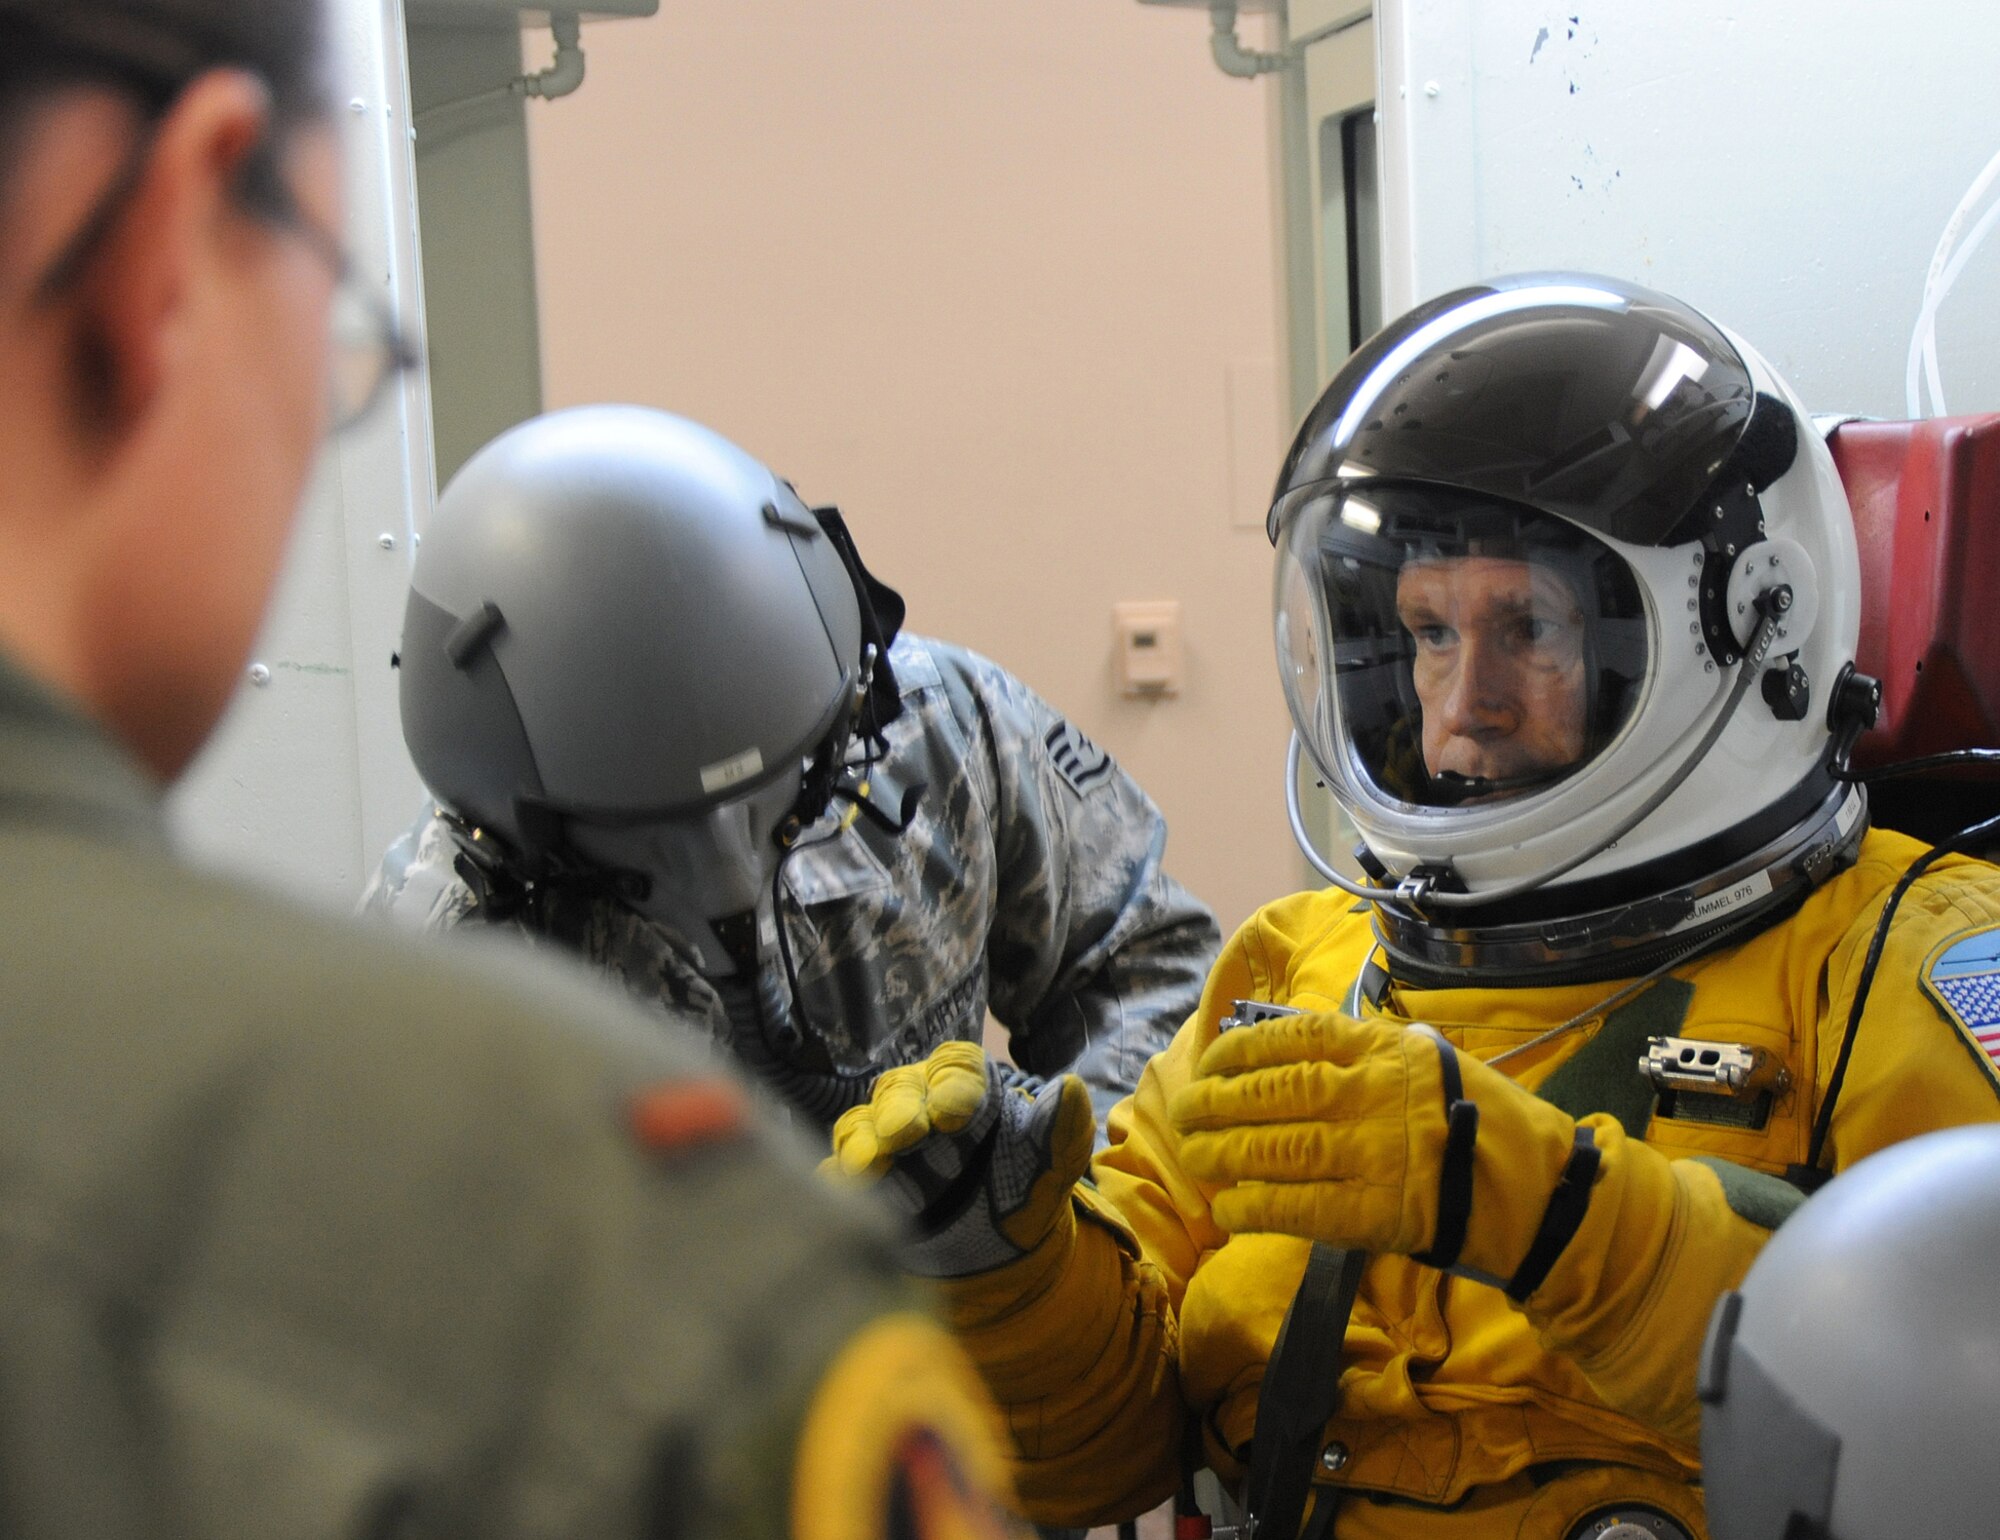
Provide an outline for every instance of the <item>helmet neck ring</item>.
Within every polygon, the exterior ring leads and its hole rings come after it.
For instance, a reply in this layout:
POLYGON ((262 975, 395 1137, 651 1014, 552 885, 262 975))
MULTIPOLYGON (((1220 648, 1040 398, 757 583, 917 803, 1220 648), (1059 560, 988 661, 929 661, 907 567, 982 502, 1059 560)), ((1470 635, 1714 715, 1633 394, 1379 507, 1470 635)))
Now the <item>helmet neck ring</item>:
POLYGON ((1822 768, 1809 777, 1777 806, 1695 849, 1606 879, 1629 893, 1636 887, 1648 895, 1636 900, 1594 902, 1586 893, 1548 892, 1543 903, 1514 901, 1485 912, 1459 910, 1428 917, 1385 902, 1376 905, 1375 926, 1397 980, 1420 987, 1449 987, 1475 983, 1498 987, 1594 982, 1639 974, 1675 955, 1691 955, 1726 937, 1737 941, 1790 915, 1821 882, 1853 862, 1868 824, 1863 789, 1837 782, 1822 768), (1559 896, 1586 906, 1541 913, 1559 896))

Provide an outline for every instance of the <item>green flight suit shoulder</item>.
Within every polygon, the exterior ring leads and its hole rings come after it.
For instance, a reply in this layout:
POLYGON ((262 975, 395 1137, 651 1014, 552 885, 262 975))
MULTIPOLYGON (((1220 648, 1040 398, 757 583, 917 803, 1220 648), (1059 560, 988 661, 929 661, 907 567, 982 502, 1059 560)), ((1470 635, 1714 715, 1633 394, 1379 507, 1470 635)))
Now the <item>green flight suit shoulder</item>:
POLYGON ((911 1310, 879 1221, 812 1179, 807 1152, 764 1125, 708 1054, 603 993, 494 948, 437 952, 185 870, 164 849, 143 789, 88 727, 21 704, 0 687, 0 967, 6 979, 7 1028, 0 1036, 0 1531, 12 1535, 788 1535, 796 1445, 822 1379, 857 1332, 911 1310))

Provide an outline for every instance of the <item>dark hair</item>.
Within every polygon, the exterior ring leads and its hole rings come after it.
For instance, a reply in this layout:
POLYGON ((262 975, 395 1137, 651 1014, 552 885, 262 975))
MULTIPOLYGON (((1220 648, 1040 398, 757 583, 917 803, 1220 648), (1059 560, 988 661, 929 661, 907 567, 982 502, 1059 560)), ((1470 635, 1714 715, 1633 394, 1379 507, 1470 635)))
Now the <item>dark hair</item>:
POLYGON ((11 174, 12 153, 28 109, 51 90, 97 83, 129 93, 151 117, 164 112, 189 82, 208 68, 237 67, 256 73, 271 92, 275 132, 246 169, 242 190, 249 202, 260 202, 276 185, 276 145, 286 127, 321 116, 327 108, 320 0, 0 0, 0 187, 11 174))

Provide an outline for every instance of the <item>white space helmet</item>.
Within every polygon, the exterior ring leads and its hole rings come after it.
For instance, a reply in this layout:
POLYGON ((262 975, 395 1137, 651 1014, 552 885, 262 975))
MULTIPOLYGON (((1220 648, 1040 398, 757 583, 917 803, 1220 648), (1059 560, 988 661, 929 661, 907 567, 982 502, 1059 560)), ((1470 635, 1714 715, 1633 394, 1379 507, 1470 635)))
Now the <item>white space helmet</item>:
POLYGON ((1866 801, 1836 777, 1837 741, 1867 709, 1868 682, 1852 674, 1860 582, 1850 512, 1833 462, 1791 389, 1754 350, 1679 301, 1615 280, 1565 273, 1494 279, 1430 302, 1388 326, 1349 359, 1304 422, 1281 474, 1267 528, 1277 548, 1276 637, 1282 681, 1302 745, 1361 836, 1384 941, 1404 972, 1448 969, 1497 981, 1621 974, 1791 907, 1860 840, 1866 801))

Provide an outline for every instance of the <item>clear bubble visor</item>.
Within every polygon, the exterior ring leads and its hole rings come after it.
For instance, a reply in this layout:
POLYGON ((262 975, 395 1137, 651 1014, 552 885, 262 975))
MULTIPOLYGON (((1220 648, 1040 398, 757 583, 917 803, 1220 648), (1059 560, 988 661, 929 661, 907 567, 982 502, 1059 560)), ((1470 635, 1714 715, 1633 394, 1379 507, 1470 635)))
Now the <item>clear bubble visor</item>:
POLYGON ((1600 754, 1632 716, 1646 677, 1648 644, 1640 586, 1626 562, 1601 540, 1556 516, 1443 489, 1359 483, 1307 487, 1281 504, 1275 619, 1281 678, 1301 739, 1337 796, 1415 809, 1450 808, 1532 794, 1567 780, 1600 754))

